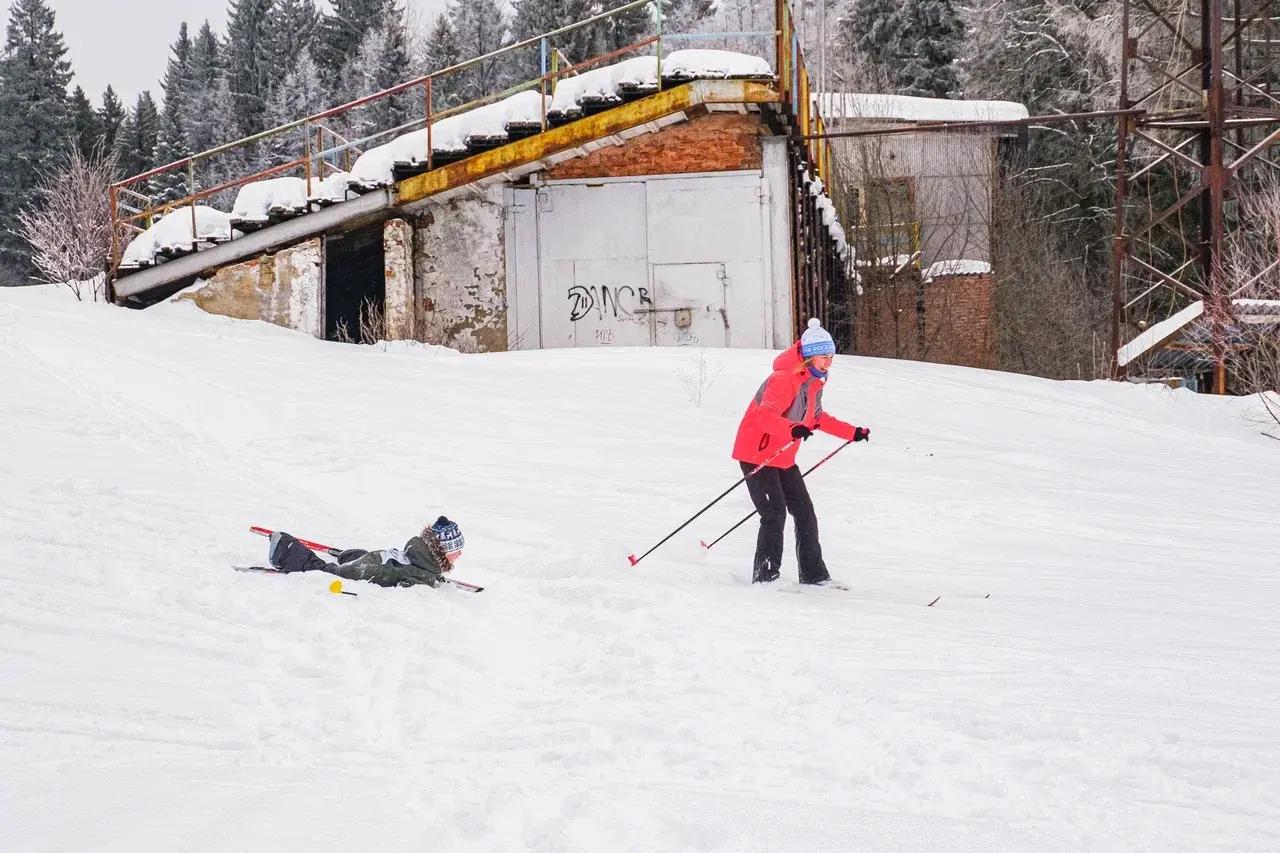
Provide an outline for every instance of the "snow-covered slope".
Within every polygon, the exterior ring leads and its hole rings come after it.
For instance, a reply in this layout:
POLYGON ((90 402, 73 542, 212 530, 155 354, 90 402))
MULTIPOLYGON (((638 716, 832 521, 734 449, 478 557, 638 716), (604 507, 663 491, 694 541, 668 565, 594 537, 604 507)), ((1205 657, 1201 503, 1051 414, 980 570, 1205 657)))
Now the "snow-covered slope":
MULTIPOLYGON (((1113 384, 1056 383, 972 370, 839 357, 826 408, 873 429, 873 443, 850 447, 811 477, 830 567, 852 592, 748 585, 749 526, 706 554, 695 544, 726 529, 749 509, 741 490, 633 570, 625 555, 646 548, 738 476, 727 450, 742 407, 765 373, 771 353, 706 351, 714 382, 698 408, 682 388, 699 355, 687 350, 556 351, 470 356, 418 345, 354 348, 171 304, 140 313, 78 304, 51 291, 0 291, 0 850, 24 851, 251 850, 508 851, 1274 850, 1280 842, 1280 627, 1275 508, 1280 499, 1279 447, 1247 420, 1251 402, 1113 384), (461 522, 469 546, 456 574, 489 587, 483 594, 349 585, 360 597, 331 596, 326 577, 239 575, 228 564, 262 561, 265 543, 245 530, 255 522, 342 545, 396 545, 442 511, 461 522)), ((803 448, 802 465, 836 445, 820 435, 803 448)))

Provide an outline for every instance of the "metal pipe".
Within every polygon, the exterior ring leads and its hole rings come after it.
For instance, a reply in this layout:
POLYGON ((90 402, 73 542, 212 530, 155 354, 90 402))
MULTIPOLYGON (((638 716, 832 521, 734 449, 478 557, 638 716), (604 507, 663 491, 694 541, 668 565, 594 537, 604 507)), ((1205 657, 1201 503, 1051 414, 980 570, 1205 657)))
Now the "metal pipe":
POLYGON ((1147 111, 1139 109, 1125 109, 1035 116, 1019 119, 980 121, 926 122, 912 125, 873 129, 828 132, 807 135, 805 139, 829 139, 944 131, 1002 127, 1021 127, 1029 125, 1116 117, 1125 115, 1136 116, 1146 115, 1147 111))

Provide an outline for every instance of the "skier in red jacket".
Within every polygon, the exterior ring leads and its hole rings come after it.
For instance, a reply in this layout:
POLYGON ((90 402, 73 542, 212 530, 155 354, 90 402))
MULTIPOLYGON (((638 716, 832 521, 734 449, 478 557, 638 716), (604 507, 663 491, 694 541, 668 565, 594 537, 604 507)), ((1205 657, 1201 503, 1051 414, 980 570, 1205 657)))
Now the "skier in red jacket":
POLYGON ((800 583, 827 584, 832 580, 823 560, 814 508, 795 459, 801 442, 818 430, 849 441, 869 441, 870 429, 855 427, 828 414, 822 409, 822 391, 836 350, 832 337, 814 317, 798 342, 778 356, 773 363, 774 372, 766 379, 749 405, 738 430, 732 454, 746 475, 767 462, 765 467, 745 481, 761 520, 753 569, 753 583, 770 582, 779 578, 783 549, 783 535, 787 511, 794 517, 800 583))

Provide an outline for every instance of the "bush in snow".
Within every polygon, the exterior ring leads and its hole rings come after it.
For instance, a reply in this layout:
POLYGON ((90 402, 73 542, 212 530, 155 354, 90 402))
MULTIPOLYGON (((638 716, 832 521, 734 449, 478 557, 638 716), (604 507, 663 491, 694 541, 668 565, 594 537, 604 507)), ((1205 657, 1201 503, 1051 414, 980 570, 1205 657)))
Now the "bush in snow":
POLYGON ((48 283, 65 284, 82 300, 85 288, 94 302, 103 294, 104 273, 111 248, 111 214, 108 201, 108 188, 116 168, 115 159, 98 149, 89 158, 73 149, 59 168, 42 176, 34 191, 36 202, 19 214, 17 232, 31 248, 33 261, 39 279, 48 283))

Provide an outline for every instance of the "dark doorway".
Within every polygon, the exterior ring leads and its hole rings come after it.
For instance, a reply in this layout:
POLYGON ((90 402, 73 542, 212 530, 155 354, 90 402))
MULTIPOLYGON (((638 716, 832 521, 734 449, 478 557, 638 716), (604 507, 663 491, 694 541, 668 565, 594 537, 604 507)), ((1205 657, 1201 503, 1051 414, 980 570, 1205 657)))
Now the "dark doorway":
POLYGON ((367 314, 371 307, 381 318, 385 301, 385 262, 382 224, 363 229, 325 237, 325 336, 327 340, 343 340, 361 342, 360 329, 363 309, 367 314))

